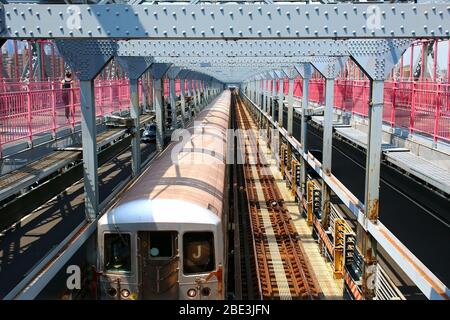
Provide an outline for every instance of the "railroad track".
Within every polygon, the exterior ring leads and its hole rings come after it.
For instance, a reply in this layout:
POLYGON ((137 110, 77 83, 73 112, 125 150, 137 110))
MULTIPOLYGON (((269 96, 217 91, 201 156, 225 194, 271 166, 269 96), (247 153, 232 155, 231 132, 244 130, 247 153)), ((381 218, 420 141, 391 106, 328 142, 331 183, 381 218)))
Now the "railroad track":
MULTIPOLYGON (((256 271, 263 299, 318 299, 320 295, 320 289, 303 250, 296 231, 289 213, 285 206, 284 201, 274 179, 273 175, 265 173, 270 171, 258 151, 259 145, 255 135, 244 134, 241 145, 245 154, 244 174, 248 201, 254 253, 256 260, 256 271)), ((236 93, 236 119, 239 129, 251 130, 255 133, 257 129, 238 95, 236 93)))

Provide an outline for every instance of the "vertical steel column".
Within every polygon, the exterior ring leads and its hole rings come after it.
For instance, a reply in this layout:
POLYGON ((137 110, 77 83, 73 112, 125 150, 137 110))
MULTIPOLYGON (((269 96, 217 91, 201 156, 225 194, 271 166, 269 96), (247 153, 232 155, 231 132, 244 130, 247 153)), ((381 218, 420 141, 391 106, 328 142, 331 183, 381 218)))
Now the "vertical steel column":
MULTIPOLYGON (((333 119, 334 97, 334 78, 327 78, 325 85, 326 94, 325 101, 324 119, 323 130, 323 141, 322 164, 322 169, 325 175, 331 175, 332 157, 332 132, 333 128, 332 125, 333 119)), ((328 225, 328 221, 330 206, 330 189, 324 182, 322 185, 322 201, 321 205, 322 209, 322 222, 323 226, 328 225)))
POLYGON ((204 80, 203 82, 204 96, 204 100, 206 105, 209 104, 209 97, 208 90, 209 86, 208 85, 208 81, 204 80))
POLYGON ((365 212, 363 225, 365 230, 362 230, 361 252, 364 257, 363 279, 362 280, 363 296, 367 299, 373 298, 375 294, 374 286, 372 281, 375 271, 377 250, 376 246, 376 242, 367 231, 368 221, 377 222, 379 210, 380 163, 381 159, 382 135, 383 108, 384 80, 372 80, 371 87, 371 100, 369 108, 369 132, 367 149, 365 183, 365 212))
POLYGON ((197 104, 197 110, 199 113, 202 109, 201 92, 200 84, 200 80, 197 79, 196 82, 196 88, 197 104))
POLYGON ((206 107, 205 93, 204 86, 204 80, 198 80, 199 86, 199 96, 201 108, 202 110, 205 106, 206 107), (202 98, 202 94, 203 92, 203 96, 202 98))
POLYGON ((276 122, 275 115, 275 97, 277 96, 276 85, 277 80, 275 77, 272 81, 272 96, 271 113, 272 121, 276 122))
POLYGON ((201 111, 203 107, 203 105, 201 95, 201 80, 198 80, 197 78, 196 83, 197 92, 198 106, 198 110, 201 111))
POLYGON ((282 78, 280 78, 280 82, 278 95, 279 99, 278 108, 278 123, 279 127, 282 127, 283 125, 283 119, 284 105, 283 100, 284 102, 284 79, 282 78))
POLYGON ((293 105, 294 101, 293 97, 294 87, 294 79, 289 79, 288 98, 288 105, 287 124, 287 131, 290 137, 293 133, 293 119, 294 109, 293 105))
MULTIPOLYGON (((302 101, 301 127, 301 144, 303 152, 307 153, 308 149, 307 144, 307 132, 306 109, 308 108, 309 98, 309 82, 310 76, 309 74, 303 78, 303 87, 302 94, 303 92, 302 101)), ((305 198, 306 194, 306 162, 302 156, 301 158, 301 186, 301 190, 302 198, 305 198)))
POLYGON ((98 187, 98 163, 97 154, 96 131, 95 99, 94 92, 94 79, 90 80, 81 80, 79 84, 80 86, 81 127, 82 131, 83 159, 85 200, 85 213, 88 221, 94 221, 98 213, 99 196, 98 187))
POLYGON ((194 117, 197 113, 197 105, 198 105, 196 89, 196 82, 195 80, 191 80, 192 88, 192 92, 191 90, 193 101, 194 117))
POLYGON ((331 173, 332 153, 332 125, 333 119, 334 97, 334 79, 326 79, 325 88, 326 92, 325 103, 324 117, 324 121, 323 146, 323 154, 322 169, 327 176, 331 173))
POLYGON ((379 182, 381 153, 382 138, 383 104, 384 84, 384 80, 373 80, 371 90, 371 101, 369 111, 369 132, 366 165, 366 180, 365 205, 367 216, 371 221, 376 221, 378 217, 379 182))
POLYGON ((169 78, 169 101, 171 108, 171 109, 172 128, 176 129, 178 128, 177 119, 176 98, 175 83, 175 79, 173 78, 169 78))
POLYGON ((132 171, 134 177, 140 174, 141 162, 140 137, 140 119, 139 96, 139 83, 138 79, 134 78, 129 78, 130 96, 130 115, 133 120, 134 124, 134 128, 132 136, 132 140, 131 144, 132 148, 132 171))
POLYGON ((145 74, 144 74, 141 79, 142 79, 141 83, 142 101, 142 105, 144 110, 146 110, 148 109, 147 98, 147 88, 146 84, 147 80, 145 74))
POLYGON ((184 126, 186 118, 190 119, 190 116, 186 117, 185 104, 185 79, 181 78, 180 79, 180 98, 181 108, 183 128, 185 125, 184 126))
POLYGON ((188 86, 188 94, 191 98, 190 102, 188 106, 189 106, 188 110, 189 114, 189 120, 193 119, 192 118, 192 108, 193 104, 195 104, 194 96, 192 86, 192 79, 188 79, 187 88, 188 86))
POLYGON ((164 84, 162 78, 157 79, 153 79, 153 87, 152 85, 153 93, 153 103, 156 119, 157 130, 156 139, 156 146, 158 151, 160 151, 164 148, 165 128, 165 115, 163 102, 164 84))
POLYGON ((268 80, 266 79, 264 79, 264 104, 263 109, 264 113, 267 113, 268 111, 268 97, 269 93, 268 80))

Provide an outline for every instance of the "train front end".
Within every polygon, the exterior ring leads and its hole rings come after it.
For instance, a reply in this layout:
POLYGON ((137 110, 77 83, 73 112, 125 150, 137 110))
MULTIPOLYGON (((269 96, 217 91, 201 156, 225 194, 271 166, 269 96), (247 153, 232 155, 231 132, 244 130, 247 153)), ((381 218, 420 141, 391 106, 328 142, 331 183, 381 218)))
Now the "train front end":
POLYGON ((185 201, 173 200, 139 200, 121 205, 105 215, 98 222, 98 266, 100 273, 99 287, 101 299, 123 299, 127 300, 146 299, 165 299, 208 300, 223 299, 223 276, 224 254, 221 222, 217 215, 206 209, 185 201))

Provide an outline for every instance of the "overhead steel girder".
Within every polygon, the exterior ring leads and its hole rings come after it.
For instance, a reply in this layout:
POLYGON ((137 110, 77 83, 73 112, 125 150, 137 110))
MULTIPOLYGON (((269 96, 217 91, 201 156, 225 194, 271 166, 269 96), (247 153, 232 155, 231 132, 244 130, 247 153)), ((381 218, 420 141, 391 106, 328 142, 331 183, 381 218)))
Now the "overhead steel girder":
POLYGON ((360 4, 267 4, 190 5, 168 4, 153 6, 116 4, 112 5, 50 5, 8 4, 0 6, 1 26, 1 37, 18 39, 41 38, 136 39, 140 38, 153 39, 298 39, 316 39, 320 38, 337 39, 360 38, 413 38, 428 37, 437 38, 450 36, 450 11, 447 3, 411 4, 360 4))
POLYGON ((279 57, 323 55, 347 55, 347 41, 341 40, 328 40, 318 39, 316 40, 210 40, 138 40, 118 41, 118 51, 122 54, 126 54, 159 57, 223 57, 279 57))

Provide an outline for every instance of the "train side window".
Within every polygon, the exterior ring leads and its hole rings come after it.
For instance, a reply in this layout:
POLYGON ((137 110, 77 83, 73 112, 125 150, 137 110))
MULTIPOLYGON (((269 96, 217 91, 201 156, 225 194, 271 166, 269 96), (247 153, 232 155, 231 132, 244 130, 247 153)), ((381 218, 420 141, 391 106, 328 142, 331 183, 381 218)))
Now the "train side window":
POLYGON ((104 235, 104 255, 105 259, 104 264, 106 271, 111 272, 131 272, 131 245, 130 234, 108 233, 104 235))
POLYGON ((209 272, 214 270, 215 266, 214 243, 214 236, 212 232, 188 232, 183 235, 183 266, 184 274, 189 274, 209 272))

